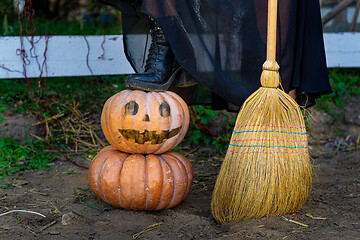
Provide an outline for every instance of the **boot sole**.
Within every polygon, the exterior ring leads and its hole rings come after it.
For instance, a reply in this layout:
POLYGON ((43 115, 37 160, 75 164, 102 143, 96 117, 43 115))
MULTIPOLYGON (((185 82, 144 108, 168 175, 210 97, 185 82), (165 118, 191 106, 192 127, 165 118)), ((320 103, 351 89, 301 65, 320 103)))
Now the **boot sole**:
POLYGON ((167 91, 170 86, 174 80, 177 74, 181 69, 182 68, 178 68, 172 75, 168 80, 168 81, 162 84, 153 83, 149 83, 142 81, 134 79, 130 79, 125 81, 126 88, 129 89, 134 90, 153 91, 159 91, 157 92, 163 91, 167 91))

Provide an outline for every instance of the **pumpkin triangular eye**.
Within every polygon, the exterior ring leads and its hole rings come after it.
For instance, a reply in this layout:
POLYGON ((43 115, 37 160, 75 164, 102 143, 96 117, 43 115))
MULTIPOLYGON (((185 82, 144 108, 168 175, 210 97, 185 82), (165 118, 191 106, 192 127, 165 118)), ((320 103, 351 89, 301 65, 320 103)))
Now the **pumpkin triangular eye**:
POLYGON ((125 115, 136 115, 138 111, 139 107, 139 106, 135 101, 131 101, 125 105, 125 115))
POLYGON ((168 103, 166 102, 162 102, 159 107, 160 115, 163 117, 169 117, 170 115, 170 107, 168 103))

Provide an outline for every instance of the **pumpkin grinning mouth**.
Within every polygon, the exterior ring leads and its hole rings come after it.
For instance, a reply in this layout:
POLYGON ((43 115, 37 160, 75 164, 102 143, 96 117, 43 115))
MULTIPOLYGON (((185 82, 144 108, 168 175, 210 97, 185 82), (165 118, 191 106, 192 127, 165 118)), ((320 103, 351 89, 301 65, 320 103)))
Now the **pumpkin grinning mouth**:
POLYGON ((117 129, 126 140, 130 140, 134 139, 136 144, 145 144, 145 142, 151 142, 151 144, 160 144, 164 142, 164 140, 169 139, 177 135, 180 131, 182 127, 180 125, 180 127, 170 130, 162 130, 160 134, 155 133, 157 132, 156 130, 152 131, 145 130, 145 131, 140 133, 140 131, 139 130, 127 129, 117 129))

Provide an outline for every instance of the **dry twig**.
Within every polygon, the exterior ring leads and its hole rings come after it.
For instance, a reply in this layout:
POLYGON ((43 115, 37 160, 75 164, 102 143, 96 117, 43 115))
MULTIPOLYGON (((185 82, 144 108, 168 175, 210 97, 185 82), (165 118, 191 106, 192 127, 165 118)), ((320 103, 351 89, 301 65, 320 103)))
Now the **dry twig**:
POLYGON ((308 225, 302 223, 291 219, 288 219, 284 217, 282 217, 283 219, 289 222, 297 224, 304 227, 308 227, 308 225))
POLYGON ((57 221, 55 220, 39 229, 40 233, 41 232, 50 227, 57 223, 57 221))
POLYGON ((140 235, 144 233, 152 230, 156 228, 157 228, 162 225, 162 222, 158 223, 157 223, 149 226, 140 232, 136 234, 133 235, 133 239, 137 239, 140 235))
POLYGON ((0 214, 0 217, 14 212, 19 212, 28 213, 35 214, 41 216, 45 218, 46 216, 40 213, 32 211, 24 210, 13 210, 0 214))

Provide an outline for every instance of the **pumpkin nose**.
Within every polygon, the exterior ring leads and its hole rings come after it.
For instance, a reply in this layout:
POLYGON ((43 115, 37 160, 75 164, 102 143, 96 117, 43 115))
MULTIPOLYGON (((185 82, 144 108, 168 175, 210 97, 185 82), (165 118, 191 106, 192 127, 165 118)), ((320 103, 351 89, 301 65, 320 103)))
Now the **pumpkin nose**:
POLYGON ((143 119, 143 121, 150 122, 150 119, 148 114, 146 114, 143 119))

